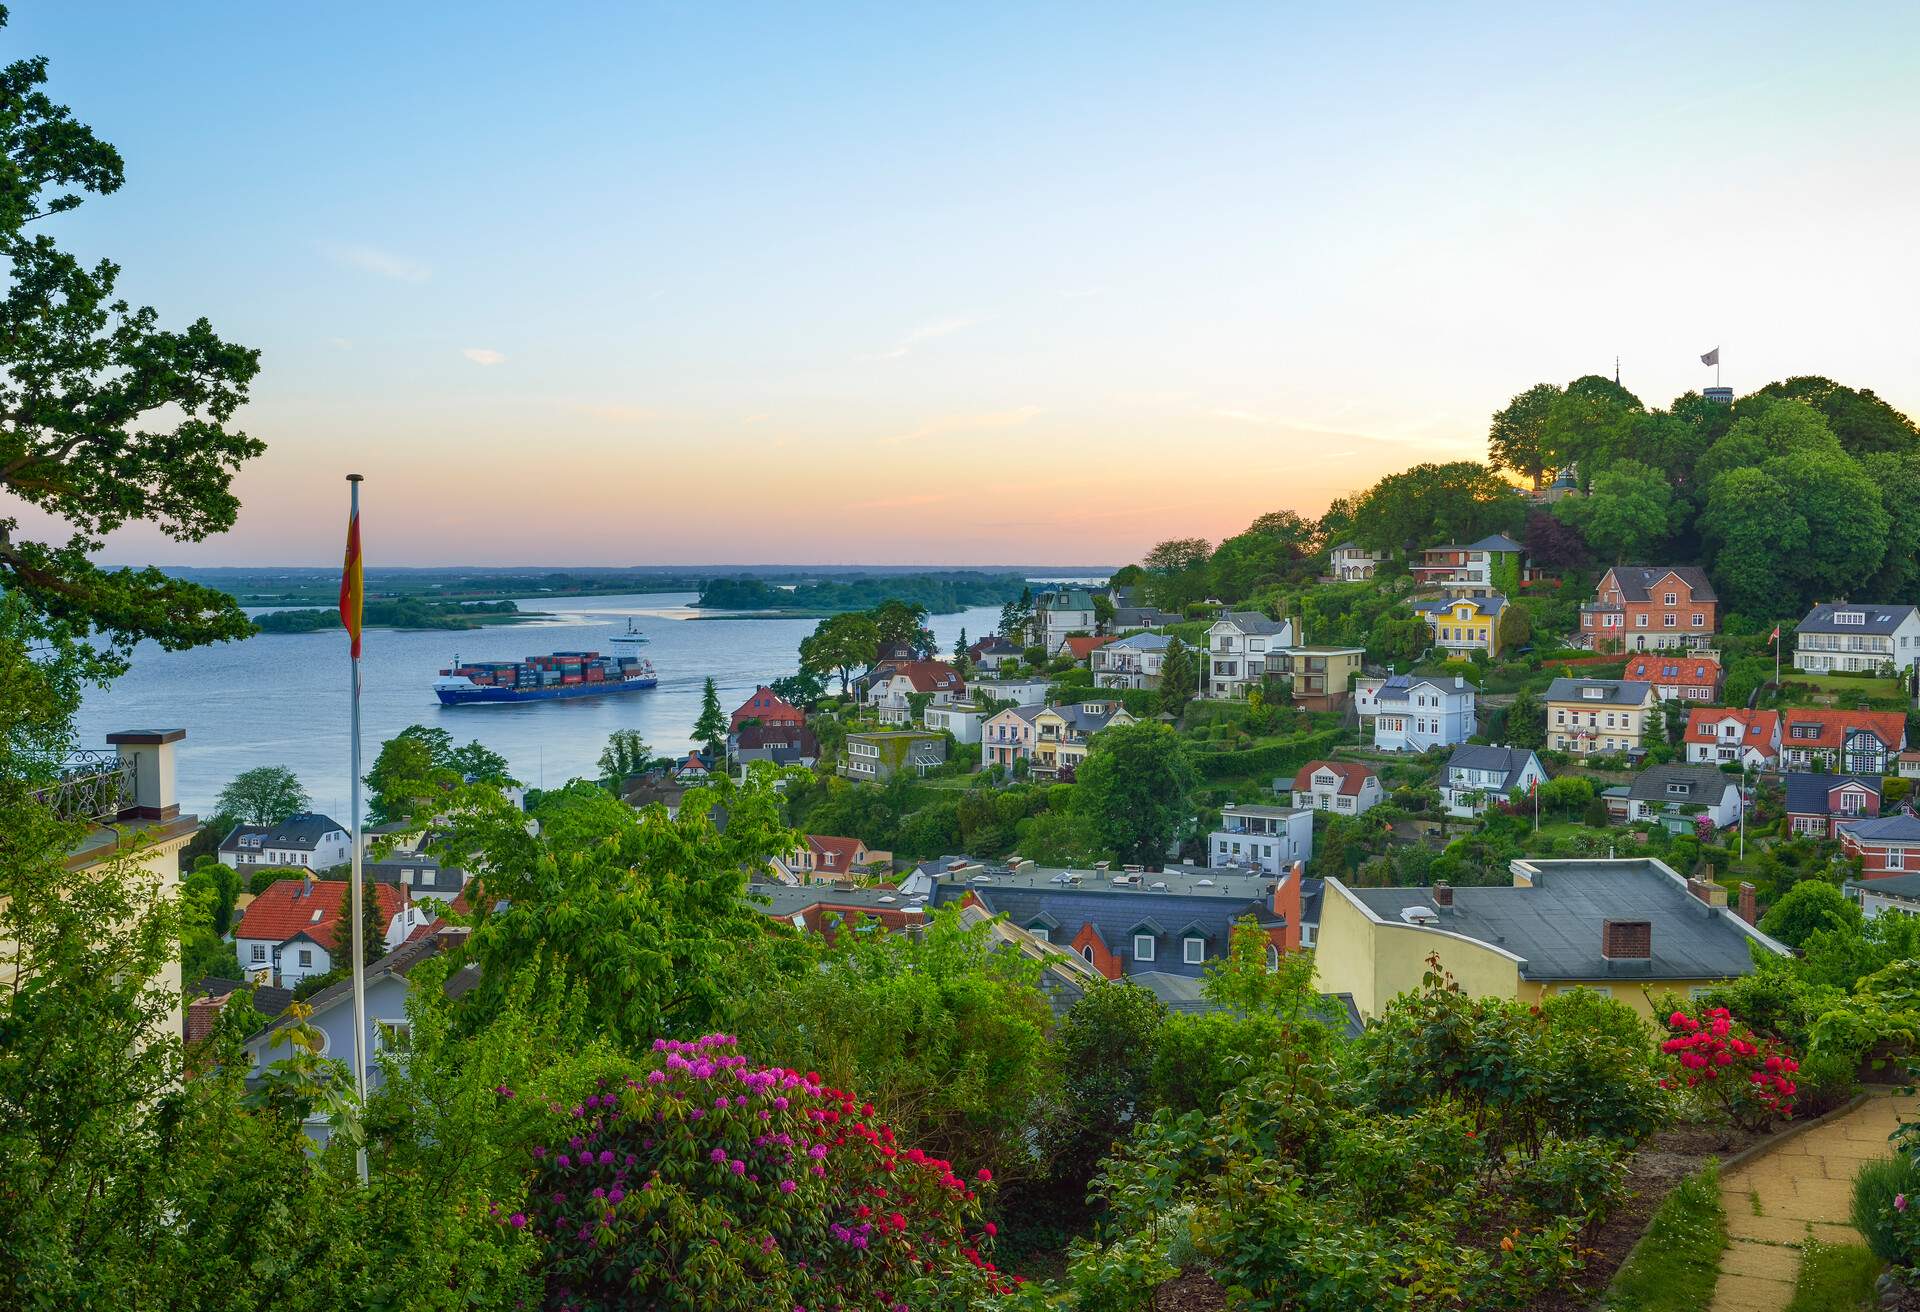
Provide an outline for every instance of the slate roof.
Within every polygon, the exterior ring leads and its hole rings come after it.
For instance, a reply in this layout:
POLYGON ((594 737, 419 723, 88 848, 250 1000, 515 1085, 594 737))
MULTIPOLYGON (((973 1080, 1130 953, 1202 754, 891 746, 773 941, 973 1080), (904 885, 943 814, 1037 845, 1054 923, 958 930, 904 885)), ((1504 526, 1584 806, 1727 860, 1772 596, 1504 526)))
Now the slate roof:
POLYGON ((196 997, 224 997, 234 993, 247 993, 255 1009, 270 1019, 279 1016, 293 1000, 295 990, 265 985, 255 985, 243 980, 234 980, 210 976, 204 978, 187 991, 189 1001, 196 997))
POLYGON ((1145 652, 1164 651, 1173 640, 1169 635, 1153 633, 1139 633, 1111 640, 1109 646, 1115 648, 1124 648, 1145 652))
POLYGON ((1430 926, 1469 937, 1524 958, 1521 977, 1532 980, 1706 979, 1740 977, 1754 971, 1748 945, 1755 941, 1783 954, 1786 950, 1745 924, 1727 907, 1710 907, 1688 893, 1683 882, 1650 859, 1600 860, 1527 861, 1536 878, 1534 886, 1455 887, 1453 911, 1439 912, 1428 888, 1350 888, 1346 890, 1383 921, 1399 926, 1404 908, 1421 907, 1435 914, 1430 926), (1650 964, 1610 963, 1601 957, 1603 921, 1644 920, 1652 923, 1650 964))
POLYGON ((1653 696, 1651 685, 1618 679, 1580 679, 1563 677, 1554 679, 1544 695, 1544 701, 1574 703, 1584 706, 1626 706, 1637 707, 1645 705, 1653 696), (1596 687, 1602 689, 1602 695, 1596 698, 1584 696, 1584 690, 1596 687))
POLYGON ((1150 895, 1159 900, 1171 895, 1245 900, 1270 896, 1277 879, 1273 875, 1198 868, 1141 873, 1139 884, 1114 880, 1131 878, 1127 872, 1030 866, 1016 872, 1003 865, 980 865, 950 875, 943 867, 935 872, 940 884, 945 887, 1037 891, 1073 891, 1094 896, 1127 896, 1150 895))
POLYGON ((1406 674, 1393 674, 1388 677, 1375 693, 1376 702, 1405 702, 1409 700, 1413 689, 1422 686, 1428 687, 1444 696, 1473 696, 1476 690, 1462 680, 1460 686, 1429 676, 1417 676, 1406 674))
MULTIPOLYGON (((274 882, 252 900, 232 932, 234 938, 283 943, 304 933, 329 952, 333 951, 342 904, 350 886, 349 881, 313 880, 311 893, 306 893, 306 880, 294 878, 274 882)), ((384 925, 400 912, 406 901, 403 890, 391 885, 376 882, 373 886, 384 925)))
POLYGON ((1337 793, 1348 796, 1358 796, 1367 780, 1376 777, 1374 772, 1364 764, 1326 760, 1309 761, 1296 773, 1293 784, 1295 792, 1308 791, 1312 788, 1312 776, 1323 769, 1332 771, 1338 779, 1337 793))
POLYGON ((1843 887, 1850 892, 1868 892, 1886 894, 1905 899, 1920 900, 1920 872, 1867 880, 1847 881, 1843 887))
POLYGON ((1683 741, 1689 743, 1715 744, 1722 741, 1717 732, 1717 726, 1730 720, 1739 722, 1745 731, 1735 745, 1771 750, 1779 728, 1780 717, 1777 711, 1719 708, 1691 708, 1683 741))
POLYGON ((1507 604, 1506 598, 1498 593, 1481 598, 1459 597, 1420 600, 1413 602, 1413 610, 1433 613, 1448 612, 1456 604, 1469 603, 1489 618, 1498 618, 1507 604))
POLYGON ((1259 612, 1229 611, 1220 616, 1216 623, 1231 623, 1245 634, 1254 635, 1272 635, 1281 633, 1286 626, 1283 621, 1276 621, 1259 612))
POLYGON ((1711 806, 1721 803, 1728 788, 1737 788, 1738 781, 1711 764, 1663 764, 1649 767, 1632 777, 1627 795, 1635 800, 1711 806), (1669 785, 1684 785, 1688 790, 1685 796, 1668 791, 1669 785))
MULTIPOLYGON (((365 967, 363 973, 366 985, 370 986, 379 979, 390 975, 404 978, 420 963, 463 942, 469 931, 464 927, 444 927, 431 936, 409 940, 377 961, 365 967)), ((306 999, 306 1004, 316 1016, 351 998, 353 981, 344 979, 315 993, 306 999)), ((477 984, 480 978, 480 966, 469 963, 448 976, 443 990, 449 999, 458 998, 477 984)), ((266 1034, 290 1022, 283 1015, 258 1033, 266 1034)))
POLYGON ((1914 616, 1917 607, 1909 604, 1857 603, 1822 603, 1814 606, 1796 627, 1799 632, 1889 635, 1914 616), (1834 620, 1835 613, 1841 611, 1864 614, 1864 623, 1837 624, 1834 620))
POLYGON ((1906 814, 1893 814, 1846 822, 1844 831, 1857 839, 1878 843, 1909 844, 1920 843, 1920 818, 1906 814))
POLYGON ((1881 781, 1878 777, 1835 774, 1790 773, 1785 776, 1785 810, 1790 813, 1817 815, 1829 815, 1829 792, 1850 782, 1868 788, 1877 798, 1882 792, 1881 781))
POLYGON ((1455 748, 1448 758, 1446 769, 1450 772, 1455 769, 1482 771, 1499 771, 1503 774, 1500 790, 1504 793, 1518 786, 1521 774, 1535 754, 1529 749, 1490 745, 1466 744, 1455 748))
POLYGON ((1090 734, 1104 728, 1122 708, 1115 704, 1104 702, 1098 702, 1091 705, 1113 706, 1113 710, 1092 710, 1089 703, 1071 703, 1048 707, 1033 708, 1039 711, 1049 711, 1059 716, 1078 733, 1090 734))
POLYGON ((221 851, 238 851, 238 836, 260 834, 265 836, 256 847, 312 851, 329 832, 346 832, 346 827, 322 814, 300 813, 272 826, 246 825, 236 826, 221 844, 221 851))
POLYGON ((894 887, 835 888, 827 885, 804 885, 792 886, 756 883, 749 886, 747 899, 754 908, 773 918, 787 919, 817 905, 839 908, 906 911, 913 908, 930 909, 926 898, 906 894, 894 887))
POLYGON ((1011 923, 1023 928, 1048 915, 1058 924, 1058 941, 1069 942, 1090 924, 1108 949, 1132 965, 1134 933, 1152 934, 1156 941, 1153 971, 1198 977, 1213 960, 1224 954, 1234 925, 1243 916, 1257 916, 1268 907, 1265 897, 1202 895, 1135 888, 1059 887, 1023 888, 943 882, 935 887, 934 904, 938 906, 974 895, 994 914, 1005 914, 1011 923), (1209 963, 1188 964, 1180 944, 1191 933, 1207 940, 1209 963))
POLYGON ((1113 623, 1115 628, 1156 627, 1180 622, 1181 617, 1171 612, 1152 607, 1130 606, 1116 607, 1113 623))
POLYGON ((1782 731, 1782 747, 1836 749, 1842 747, 1848 733, 1859 730, 1869 731, 1889 748, 1899 748, 1905 743, 1906 719, 1904 713, 1896 711, 1822 710, 1790 707, 1785 713, 1782 731), (1804 725, 1818 728, 1817 735, 1810 737, 1794 737, 1794 727, 1804 725))
POLYGON ((1093 599, 1087 591, 1080 589, 1067 589, 1041 593, 1039 600, 1044 610, 1091 611, 1094 607, 1093 599))
POLYGON ((1524 553, 1524 546, 1503 534, 1495 533, 1469 545, 1468 549, 1496 552, 1524 553))
POLYGON ((379 861, 365 863, 363 868, 369 878, 381 885, 402 886, 403 872, 410 870, 414 873, 410 888, 415 892, 454 895, 465 887, 466 873, 458 867, 443 866, 433 857, 423 854, 409 855, 392 855, 379 861))
POLYGON ((1687 583, 1695 601, 1708 602, 1717 601, 1717 597, 1705 572, 1697 566, 1660 566, 1616 565, 1610 570, 1625 602, 1636 603, 1648 601, 1661 580, 1671 573, 1687 583))

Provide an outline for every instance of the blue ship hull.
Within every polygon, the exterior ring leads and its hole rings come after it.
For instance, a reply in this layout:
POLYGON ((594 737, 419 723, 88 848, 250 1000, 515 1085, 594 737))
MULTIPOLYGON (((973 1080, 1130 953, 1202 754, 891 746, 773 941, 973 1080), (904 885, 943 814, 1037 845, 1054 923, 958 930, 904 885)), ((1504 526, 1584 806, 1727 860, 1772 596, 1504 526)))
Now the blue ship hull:
POLYGON ((654 688, 657 684, 657 677, 640 677, 626 680, 550 685, 527 689, 486 686, 451 689, 434 689, 443 705, 528 702, 614 694, 654 688))

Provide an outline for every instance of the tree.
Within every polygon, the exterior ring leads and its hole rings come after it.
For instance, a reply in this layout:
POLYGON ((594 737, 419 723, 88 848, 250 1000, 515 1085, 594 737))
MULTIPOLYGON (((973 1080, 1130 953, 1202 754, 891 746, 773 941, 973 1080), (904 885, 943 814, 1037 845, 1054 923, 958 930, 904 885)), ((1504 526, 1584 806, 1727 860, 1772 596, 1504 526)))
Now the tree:
POLYGON ((1563 393, 1556 385, 1540 383, 1513 397, 1504 408, 1493 415, 1489 435, 1489 463, 1528 477, 1536 489, 1544 487, 1550 463, 1546 447, 1546 421, 1553 404, 1563 393))
POLYGON ((1160 693, 1166 709, 1177 716, 1198 690, 1198 667, 1194 652, 1177 638, 1170 638, 1163 657, 1161 674, 1160 693))
POLYGON ((1117 613, 1117 609, 1111 596, 1106 591, 1098 591, 1091 595, 1095 620, 1095 630, 1097 635, 1105 635, 1111 631, 1117 613))
POLYGON ((711 761, 720 760, 728 736, 729 726, 727 718, 721 707, 714 678, 708 675, 703 686, 700 711, 693 728, 693 739, 704 745, 711 761))
POLYGON ((1192 818, 1189 798, 1198 779, 1181 740, 1166 726, 1155 721, 1107 728, 1092 739, 1091 749, 1078 774, 1074 802, 1075 811, 1089 819, 1102 847, 1124 862, 1159 866, 1182 829, 1192 818))
POLYGON ((881 632, 871 616, 858 613, 844 613, 823 619, 811 635, 802 641, 799 652, 801 667, 822 677, 838 673, 842 695, 847 693, 853 672, 871 665, 877 656, 881 632))
POLYGON ((1008 642, 1018 644, 1022 641, 1035 616, 1035 601, 1030 587, 1023 587, 1020 597, 1003 605, 1000 620, 1000 633, 1008 642))
POLYGON ((1146 1100, 1156 1038, 1168 1015, 1166 1006, 1149 990, 1127 982, 1094 983, 1070 1008, 1055 1032, 1055 1055, 1061 1074, 1060 1094, 1040 1125, 1040 1144, 1054 1178, 1071 1197, 1082 1197, 1100 1162, 1147 1112, 1146 1100))
POLYGON ((1260 516, 1246 531, 1222 541, 1209 560, 1213 593, 1230 602, 1246 599, 1258 588, 1297 579, 1310 572, 1317 533, 1315 526, 1291 511, 1276 511, 1260 516))
POLYGON ((1401 552, 1442 543, 1470 543, 1492 533, 1516 529, 1525 515, 1525 504, 1517 490, 1488 466, 1460 460, 1443 464, 1421 464, 1382 479, 1360 497, 1355 513, 1355 541, 1376 551, 1401 552))
POLYGON ((1204 538, 1169 539, 1157 544, 1144 556, 1142 564, 1149 576, 1146 587, 1149 598, 1164 609, 1179 611, 1189 603, 1205 598, 1209 584, 1206 567, 1211 555, 1211 546, 1204 538))
MULTIPOLYGON (((371 965, 382 958, 387 950, 385 942, 387 927, 378 896, 376 882, 369 872, 363 875, 361 928, 363 964, 371 965)), ((333 955, 336 970, 350 969, 351 963, 352 885, 350 876, 345 882, 336 933, 337 938, 333 955)))
POLYGON ((1507 746, 1538 749, 1545 745, 1546 719, 1544 706, 1533 691, 1522 687, 1516 694, 1506 710, 1504 740, 1507 746))
POLYGON ((448 765, 466 781, 491 783, 510 787, 518 782, 510 776, 508 763, 503 756, 475 740, 449 751, 446 758, 448 765))
POLYGON ((1551 404, 1542 425, 1543 454, 1556 465, 1577 465, 1582 486, 1587 486, 1596 471, 1628 452, 1636 416, 1645 410, 1638 398, 1611 380, 1594 374, 1573 380, 1551 404))
POLYGON ((273 825, 311 809, 309 796, 294 772, 282 766, 260 766, 241 772, 222 790, 216 804, 218 811, 233 816, 238 823, 257 825, 273 825))
POLYGON ((928 612, 926 606, 889 598, 869 613, 877 632, 879 647, 904 646, 910 648, 917 659, 931 659, 936 651, 934 638, 926 623, 928 612))
POLYGON ((1920 430, 1913 421, 1869 390, 1855 390, 1818 376, 1797 376, 1769 384, 1742 398, 1739 409, 1749 409, 1756 400, 1798 400, 1811 406, 1821 414, 1847 453, 1857 457, 1875 453, 1905 454, 1920 448, 1920 430))
POLYGON ((1563 571, 1588 568, 1593 562, 1585 537, 1578 527, 1547 509, 1536 508, 1528 512, 1523 540, 1528 555, 1536 566, 1551 571, 1563 571))
POLYGON ((1807 547, 1808 529, 1779 480, 1757 467, 1731 470, 1713 481, 1699 524, 1708 555, 1708 566, 1718 592, 1729 609, 1763 615, 1780 613, 1795 594, 1789 558, 1807 547))
POLYGON ((1857 932, 1863 923, 1861 910, 1838 887, 1820 880, 1808 879, 1793 885, 1768 910, 1760 920, 1759 929, 1795 949, 1806 944, 1815 932, 1825 930, 1857 932))
POLYGON ((793 705, 807 711, 812 711, 825 694, 825 686, 821 676, 813 672, 803 669, 793 675, 773 680, 769 685, 771 691, 793 705))
POLYGON ((628 728, 613 731, 599 758, 601 778, 616 787, 622 780, 646 770, 654 761, 654 753, 638 730, 628 728))
POLYGON ((448 763, 452 750, 451 738, 444 730, 412 724, 385 742, 364 779, 369 791, 368 813, 372 824, 379 825, 402 819, 446 781, 435 776, 452 773, 448 763))
POLYGON ((1632 459, 1618 459, 1592 477, 1589 496, 1560 501, 1553 511, 1557 517, 1578 527, 1584 539, 1598 551, 1603 559, 1619 563, 1650 558, 1665 541, 1670 531, 1673 507, 1671 486, 1662 472, 1632 459))

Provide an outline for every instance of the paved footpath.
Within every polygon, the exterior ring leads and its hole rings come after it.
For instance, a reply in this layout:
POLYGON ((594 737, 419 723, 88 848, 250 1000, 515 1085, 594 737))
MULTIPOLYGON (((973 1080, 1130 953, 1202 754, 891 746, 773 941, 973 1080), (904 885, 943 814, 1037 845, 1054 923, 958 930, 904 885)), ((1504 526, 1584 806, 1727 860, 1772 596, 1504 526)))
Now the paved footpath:
POLYGON ((1913 1117, 1920 1108, 1920 1099, 1877 1094, 1852 1112, 1797 1135, 1775 1148, 1722 1174, 1720 1189, 1731 1243, 1723 1256, 1710 1312, 1776 1312, 1790 1302, 1801 1259, 1799 1246, 1808 1236, 1832 1244, 1859 1244, 1864 1241, 1849 1219, 1853 1176, 1863 1162, 1890 1155, 1889 1135, 1901 1114, 1913 1117))

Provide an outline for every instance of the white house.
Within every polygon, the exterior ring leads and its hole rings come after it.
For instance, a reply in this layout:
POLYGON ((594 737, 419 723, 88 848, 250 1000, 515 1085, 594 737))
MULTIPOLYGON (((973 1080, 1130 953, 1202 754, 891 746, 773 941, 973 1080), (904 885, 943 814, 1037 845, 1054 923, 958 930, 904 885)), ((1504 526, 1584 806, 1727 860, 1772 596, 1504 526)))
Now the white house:
MULTIPOLYGON (((238 962, 249 977, 288 989, 308 977, 327 973, 350 944, 351 928, 342 914, 351 881, 318 880, 308 877, 278 880, 252 899, 231 932, 238 962)), ((403 941, 413 926, 408 919, 406 890, 392 884, 374 883, 372 887, 378 901, 384 946, 390 949, 403 941)))
POLYGON ((1383 795, 1378 778, 1370 768, 1356 762, 1322 760, 1309 762, 1296 773, 1293 783, 1292 799, 1295 806, 1342 815, 1360 815, 1378 803, 1383 795))
POLYGON ((350 861, 351 843, 347 829, 325 815, 306 813, 290 816, 276 825, 237 825, 221 843, 217 858, 222 864, 233 868, 264 866, 327 870, 350 861))
POLYGON ((1208 629, 1207 669, 1203 682, 1205 696, 1216 699, 1236 699, 1244 697, 1249 687, 1260 684, 1266 678, 1266 663, 1268 654, 1283 654, 1293 646, 1294 629, 1291 621, 1276 621, 1260 613, 1235 611, 1225 614, 1208 629))
POLYGON ((971 685, 972 695, 976 700, 990 699, 999 702, 1009 702, 1017 706, 1039 706, 1045 704, 1051 689, 1051 682, 1045 679, 1027 679, 1000 681, 977 681, 971 685))
POLYGON ((1517 790, 1523 793, 1546 781, 1547 775, 1536 754, 1529 749, 1470 744, 1458 747, 1450 756, 1442 774, 1439 791, 1443 805, 1449 815, 1466 819, 1482 814, 1492 801, 1505 798, 1517 790))
POLYGON ((958 744, 977 744, 981 742, 984 712, 977 706, 966 703, 935 703, 927 704, 923 714, 923 727, 934 732, 945 731, 951 733, 958 744))
POLYGON ((1308 809, 1228 804, 1222 810, 1221 825, 1209 835, 1209 867, 1216 869, 1251 867, 1275 876, 1283 874, 1294 862, 1311 860, 1313 845, 1313 813, 1308 809))
POLYGON ((1821 673, 1890 669, 1903 672, 1920 663, 1920 609, 1910 604, 1869 604, 1827 603, 1814 606, 1798 626, 1792 665, 1798 671, 1821 673))
POLYGON ((1869 918, 1888 913, 1910 916, 1920 915, 1920 873, 1910 873, 1864 880, 1846 881, 1842 890, 1859 905, 1864 916, 1869 918))
POLYGON ((1371 719, 1375 746, 1381 750, 1418 752, 1465 743, 1477 731, 1476 688, 1459 675, 1448 679, 1394 674, 1387 678, 1361 678, 1355 682, 1355 706, 1363 727, 1371 719))
POLYGON ((1093 598, 1088 590, 1075 588, 1042 592, 1035 599, 1035 624, 1040 645, 1050 652, 1057 650, 1063 639, 1072 634, 1094 634, 1097 624, 1093 598))
POLYGON ((1750 769, 1773 769, 1777 764, 1781 746, 1781 719, 1778 711, 1729 708, 1691 708, 1683 739, 1686 759, 1689 763, 1715 765, 1730 763, 1741 764, 1750 769))
POLYGON ((913 696, 928 695, 931 704, 947 705, 964 695, 966 684, 954 667, 942 661, 918 660, 896 662, 874 678, 867 690, 865 700, 883 724, 908 726, 913 720, 913 696))
POLYGON ((1353 581, 1371 579, 1378 565, 1385 560, 1387 554, 1361 547, 1351 542, 1345 542, 1332 548, 1330 554, 1330 576, 1339 581, 1353 581))
POLYGON ((1136 633, 1105 644, 1091 651, 1090 664, 1096 687, 1134 689, 1158 689, 1168 645, 1174 640, 1167 635, 1154 633, 1136 633))
POLYGON ((1742 810, 1739 780, 1710 765, 1692 764, 1668 764, 1649 767, 1634 775, 1628 789, 1627 821, 1659 820, 1663 815, 1690 816, 1697 813, 1711 816, 1715 829, 1723 829, 1738 822, 1742 810))

